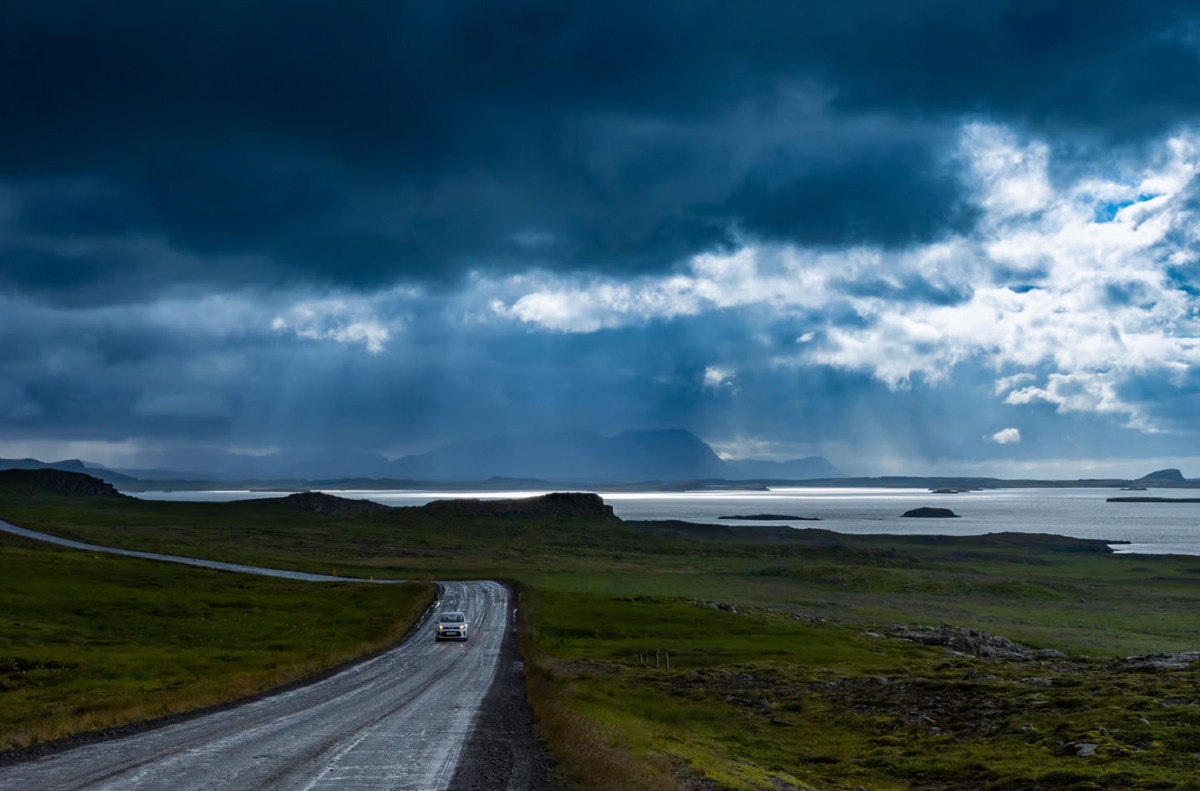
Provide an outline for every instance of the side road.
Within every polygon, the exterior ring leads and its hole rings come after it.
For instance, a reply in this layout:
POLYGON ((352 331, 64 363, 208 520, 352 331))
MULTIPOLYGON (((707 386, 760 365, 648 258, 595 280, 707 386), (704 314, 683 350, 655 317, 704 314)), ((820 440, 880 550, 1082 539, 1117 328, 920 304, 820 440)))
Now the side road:
MULTIPOLYGON (((272 569, 177 556, 105 547, 74 541, 19 527, 0 520, 0 531, 69 548, 160 561, 170 562, 218 570, 289 579, 320 582, 369 582, 363 579, 272 569)), ((371 580, 376 584, 398 583, 404 580, 371 580)))

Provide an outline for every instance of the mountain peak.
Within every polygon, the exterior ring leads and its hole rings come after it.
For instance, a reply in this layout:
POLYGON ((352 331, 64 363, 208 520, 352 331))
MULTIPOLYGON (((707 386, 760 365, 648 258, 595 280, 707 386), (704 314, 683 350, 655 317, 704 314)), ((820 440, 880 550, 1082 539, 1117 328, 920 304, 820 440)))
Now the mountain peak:
POLYGON ((1169 468, 1152 472, 1137 480, 1144 481, 1158 481, 1174 483, 1182 483, 1185 479, 1180 470, 1173 468, 1169 468))

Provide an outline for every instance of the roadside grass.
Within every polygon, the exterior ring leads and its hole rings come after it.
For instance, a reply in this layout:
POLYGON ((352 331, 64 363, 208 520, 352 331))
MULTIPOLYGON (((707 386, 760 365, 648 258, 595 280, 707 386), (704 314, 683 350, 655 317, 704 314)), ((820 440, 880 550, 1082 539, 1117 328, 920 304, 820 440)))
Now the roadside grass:
POLYGON ((1048 554, 1045 566, 1014 562, 923 562, 907 567, 880 568, 869 564, 870 558, 843 557, 835 564, 815 550, 764 561, 734 557, 696 560, 692 569, 667 571, 647 567, 619 572, 598 570, 524 572, 519 578, 530 586, 546 590, 610 595, 701 598, 754 606, 777 606, 850 624, 953 624, 1001 634, 1039 648, 1053 648, 1072 654, 1118 655, 1193 650, 1200 647, 1200 575, 1185 570, 1200 565, 1198 558, 1103 555, 1048 554))
POLYGON ((169 564, 61 549, 0 534, 0 742, 0 752, 70 735, 213 705, 280 686, 399 640, 432 599, 431 585, 316 584, 202 570, 169 564))
POLYGON ((633 764, 658 787, 721 789, 855 789, 967 788, 990 789, 1197 789, 1200 746, 1199 678, 1196 671, 1136 672, 1121 661, 1101 658, 981 659, 863 632, 846 624, 796 621, 785 613, 719 611, 666 599, 525 591, 530 700, 572 783, 587 791, 624 788, 633 764), (1078 757, 1078 744, 1096 744, 1096 757, 1078 757))

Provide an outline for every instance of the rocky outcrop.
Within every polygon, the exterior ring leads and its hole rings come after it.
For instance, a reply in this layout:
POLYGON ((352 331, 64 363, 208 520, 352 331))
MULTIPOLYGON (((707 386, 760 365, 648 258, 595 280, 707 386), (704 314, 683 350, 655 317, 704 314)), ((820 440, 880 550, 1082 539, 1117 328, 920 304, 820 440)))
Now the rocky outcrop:
POLYGON ((1037 658, 1061 656, 1059 652, 1052 650, 1038 651, 1002 636, 992 635, 976 630, 946 625, 936 626, 922 626, 910 627, 897 624, 892 631, 890 637, 906 640, 924 645, 944 647, 961 653, 979 657, 1007 658, 1021 660, 1037 658))
POLYGON ((13 469, 0 471, 0 486, 16 488, 30 494, 48 494, 75 497, 125 498, 112 485, 87 474, 45 468, 43 469, 13 469))
POLYGON ((924 507, 914 509, 910 510, 901 515, 902 517, 915 518, 958 518, 959 515, 955 514, 952 510, 946 508, 924 507))
POLYGON ((551 493, 541 496, 528 498, 495 500, 459 499, 434 501, 419 508, 421 512, 442 516, 556 518, 570 517, 575 518, 597 518, 617 520, 611 506, 607 505, 599 495, 591 493, 551 493))
POLYGON ((1200 651, 1192 651, 1173 654, 1158 654, 1126 657, 1125 663, 1128 669, 1141 672, 1158 672, 1188 670, 1200 663, 1200 651))
POLYGON ((285 505, 314 514, 329 516, 355 516, 380 513, 395 510, 390 507, 367 500, 345 498, 312 491, 293 494, 281 499, 285 505))

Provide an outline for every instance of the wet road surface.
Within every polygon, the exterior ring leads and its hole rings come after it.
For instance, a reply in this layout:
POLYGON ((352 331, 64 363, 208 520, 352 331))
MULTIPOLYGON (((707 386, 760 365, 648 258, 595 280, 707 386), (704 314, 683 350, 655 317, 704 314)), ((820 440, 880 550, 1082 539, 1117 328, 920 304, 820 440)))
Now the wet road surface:
MULTIPOLYGON (((438 600, 429 612, 445 610, 465 611, 473 628, 469 642, 436 643, 428 617, 398 646, 316 683, 129 737, 97 743, 0 768, 0 791, 101 791, 235 789, 274 791, 444 791, 454 776, 463 750, 474 731, 481 703, 493 682, 503 641, 513 616, 507 588, 493 582, 453 582, 440 584, 438 600)), ((300 579, 339 579, 131 552, 116 551, 121 554, 300 579)), ((1 530, 89 551, 115 551, 60 539, 0 523, 1 530)))

